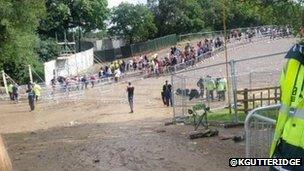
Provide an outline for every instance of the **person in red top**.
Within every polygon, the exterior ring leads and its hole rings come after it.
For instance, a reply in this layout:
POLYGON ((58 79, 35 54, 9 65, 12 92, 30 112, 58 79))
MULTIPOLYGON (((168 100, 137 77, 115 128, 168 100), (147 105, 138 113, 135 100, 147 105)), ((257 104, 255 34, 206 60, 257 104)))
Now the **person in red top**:
POLYGON ((127 87, 128 99, 129 105, 131 110, 130 113, 131 113, 135 112, 133 110, 133 102, 134 92, 134 88, 131 84, 131 82, 129 82, 127 87))
POLYGON ((90 78, 91 84, 92 89, 93 88, 95 84, 96 79, 95 75, 92 75, 90 78))

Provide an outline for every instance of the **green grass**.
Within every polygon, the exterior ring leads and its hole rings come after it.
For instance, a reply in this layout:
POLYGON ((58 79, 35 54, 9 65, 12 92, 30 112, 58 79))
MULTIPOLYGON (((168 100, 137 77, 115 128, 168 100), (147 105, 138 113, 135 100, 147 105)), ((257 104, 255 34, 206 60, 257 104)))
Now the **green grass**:
MULTIPOLYGON (((229 114, 229 109, 219 109, 221 110, 211 111, 211 113, 208 113, 208 119, 209 121, 220 122, 232 122, 234 118, 234 112, 233 110, 231 114, 229 114)), ((244 122, 246 117, 246 114, 244 113, 239 113, 238 112, 237 117, 240 122, 244 122)))
MULTIPOLYGON (((234 112, 232 109, 232 114, 229 114, 229 109, 218 109, 220 110, 215 110, 210 112, 207 114, 208 118, 208 122, 214 122, 223 123, 230 122, 234 121, 234 112)), ((276 120, 278 115, 278 111, 273 110, 269 110, 269 111, 260 112, 259 114, 266 117, 271 118, 276 120)), ((237 115, 238 121, 240 122, 244 122, 246 118, 247 114, 243 113, 244 112, 239 112, 237 115)), ((193 123, 193 117, 189 117, 188 121, 186 122, 190 123, 193 123)), ((196 116, 196 120, 198 120, 198 117, 200 116, 196 116)))
MULTIPOLYGON (((212 111, 207 114, 208 118, 207 117, 208 121, 215 122, 224 123, 228 122, 232 122, 234 118, 234 114, 232 110, 232 114, 229 114, 229 109, 219 109, 221 110, 212 111)), ((242 113, 238 113, 237 116, 238 116, 238 120, 241 122, 245 121, 246 115, 247 114, 242 113)), ((190 116, 187 122, 189 123, 193 123, 194 118, 190 116)), ((198 120, 199 118, 199 116, 195 116, 197 117, 194 119, 198 120)))

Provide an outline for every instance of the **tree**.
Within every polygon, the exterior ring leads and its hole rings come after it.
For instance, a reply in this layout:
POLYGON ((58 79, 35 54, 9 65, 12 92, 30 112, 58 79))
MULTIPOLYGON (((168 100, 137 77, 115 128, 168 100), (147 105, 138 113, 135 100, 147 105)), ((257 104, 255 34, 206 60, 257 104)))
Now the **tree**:
POLYGON ((39 60, 42 62, 47 62, 55 58, 56 57, 58 57, 60 52, 60 48, 56 41, 53 39, 50 38, 46 40, 39 40, 38 46, 36 48, 37 53, 39 56, 39 60))
POLYGON ((39 23, 41 17, 45 16, 45 9, 43 0, 24 0, 20 1, 16 0, 1 0, 0 3, 0 53, 0 70, 4 69, 5 72, 15 79, 23 83, 28 82, 27 65, 31 65, 35 70, 41 74, 42 70, 42 65, 39 61, 37 56, 35 52, 35 48, 39 39, 36 34, 36 30, 39 23))
POLYGON ((158 14, 156 14, 157 20, 159 21, 158 25, 159 31, 160 29, 159 35, 166 35, 175 33, 178 34, 186 33, 197 32, 201 31, 205 29, 205 24, 203 18, 203 9, 200 5, 198 1, 199 0, 159 0, 158 7, 158 14))
POLYGON ((135 42, 144 41, 154 36, 154 34, 157 32, 157 28, 154 22, 154 16, 152 12, 144 5, 141 4, 135 5, 127 3, 121 3, 121 4, 113 9, 111 19, 111 25, 112 25, 109 31, 111 35, 118 36, 124 38, 129 41, 130 45, 131 44, 135 42))
POLYGON ((83 32, 88 32, 97 29, 101 30, 105 29, 104 21, 108 18, 107 0, 46 0, 47 16, 45 20, 41 21, 39 29, 40 33, 55 38, 55 32, 58 36, 62 36, 64 32, 74 28, 81 28, 83 32))

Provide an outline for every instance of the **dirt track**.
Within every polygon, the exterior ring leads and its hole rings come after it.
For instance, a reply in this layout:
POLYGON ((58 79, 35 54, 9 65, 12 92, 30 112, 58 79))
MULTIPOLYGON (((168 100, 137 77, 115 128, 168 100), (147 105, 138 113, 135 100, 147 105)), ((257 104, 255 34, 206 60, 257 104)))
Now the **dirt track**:
MULTIPOLYGON (((244 156, 244 143, 235 143, 230 140, 222 140, 218 137, 194 140, 188 140, 188 133, 193 129, 191 126, 173 125, 165 127, 163 123, 172 119, 172 109, 164 106, 160 99, 160 91, 161 85, 168 77, 152 78, 134 81, 135 89, 135 113, 130 115, 127 103, 126 105, 125 83, 120 83, 110 86, 107 92, 99 91, 97 87, 86 92, 87 100, 74 104, 61 103, 54 107, 47 107, 38 103, 37 111, 29 113, 26 102, 15 104, 0 101, 1 108, 0 115, 0 130, 4 136, 15 170, 233 170, 228 165, 228 158, 244 156)), ((246 49, 234 50, 231 55, 246 52, 248 55, 238 55, 237 58, 242 58, 279 52, 286 50, 294 40, 280 40, 264 45, 253 45, 246 49)), ((220 135, 239 135, 243 133, 241 128, 235 129, 226 129, 220 128, 220 135)), ((219 57, 209 61, 209 64, 224 60, 219 57)), ((256 62, 256 68, 263 64, 256 62)), ((264 65, 273 61, 264 61, 264 65)), ((245 64, 242 68, 249 68, 245 64)), ((240 171, 245 168, 236 168, 240 171)))

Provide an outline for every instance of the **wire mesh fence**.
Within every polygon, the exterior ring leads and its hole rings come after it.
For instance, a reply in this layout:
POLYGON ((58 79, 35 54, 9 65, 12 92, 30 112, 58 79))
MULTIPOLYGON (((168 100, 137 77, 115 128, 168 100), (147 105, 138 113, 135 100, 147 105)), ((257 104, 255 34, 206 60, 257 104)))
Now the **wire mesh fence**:
POLYGON ((278 85, 281 72, 282 69, 285 62, 284 57, 286 53, 287 52, 282 52, 274 54, 264 55, 253 57, 237 60, 235 60, 236 82, 238 89, 251 88, 257 88, 269 86, 274 86, 278 85))
MULTIPOLYGON (((226 77, 224 70, 226 63, 221 63, 215 65, 204 67, 186 70, 173 74, 172 76, 173 90, 172 88, 174 107, 174 118, 182 118, 188 116, 188 109, 195 105, 197 103, 202 102, 206 104, 212 108, 222 108, 226 106, 229 98, 221 98, 220 96, 220 92, 215 88, 218 83, 218 80, 226 77), (206 86, 208 80, 213 80, 213 86, 215 86, 213 90, 207 89, 206 86)), ((227 91, 224 91, 226 97, 227 97, 227 91)))
MULTIPOLYGON (((94 53, 98 59, 109 61, 113 61, 117 59, 123 58, 130 57, 143 53, 147 53, 165 48, 167 47, 176 45, 179 42, 191 41, 197 39, 203 39, 207 38, 209 39, 213 39, 216 37, 220 37, 222 40, 224 36, 223 31, 212 31, 208 32, 204 32, 192 33, 182 35, 178 35, 174 34, 146 41, 147 42, 136 43, 131 45, 127 45, 119 48, 113 49, 108 49, 100 51, 95 51, 94 53)), ((276 29, 280 28, 277 26, 261 26, 257 27, 252 27, 232 29, 227 31, 229 36, 228 37, 228 41, 230 42, 238 40, 242 37, 247 41, 251 41, 251 38, 248 33, 251 32, 253 33, 255 37, 260 37, 271 36, 271 30, 275 28, 276 29), (238 33, 238 35, 235 34, 238 33)))
MULTIPOLYGON (((246 141, 246 158, 269 158, 269 152, 273 137, 275 129, 276 120, 279 112, 280 105, 278 104, 279 105, 274 105, 270 106, 257 108, 253 110, 247 115, 245 123, 246 141)), ((252 170, 256 170, 260 171, 265 170, 265 171, 269 170, 269 167, 263 166, 259 167, 247 167, 246 169, 247 171, 252 170)))
MULTIPOLYGON (((191 67, 175 73, 172 76, 174 107, 174 118, 181 118, 189 116, 186 111, 200 101, 211 107, 211 109, 228 107, 228 106, 232 106, 234 110, 235 117, 236 119, 239 104, 238 101, 237 90, 260 88, 274 86, 272 87, 278 86, 281 70, 285 62, 284 58, 285 52, 278 53, 251 57, 240 57, 234 56, 234 60, 229 61, 226 66, 226 62, 212 64, 212 62, 204 64, 201 66, 191 68, 191 67), (220 92, 217 89, 217 81, 221 78, 227 78, 226 72, 228 71, 228 81, 227 88, 225 92, 225 100, 219 99, 220 92), (198 80, 207 78, 209 77, 215 81, 215 85, 211 92, 212 96, 208 99, 207 97, 208 93, 206 86, 207 82, 204 83, 205 87, 201 89, 198 85, 198 80)), ((267 102, 265 105, 272 104, 267 102)), ((264 104, 258 106, 264 106, 264 104)))

